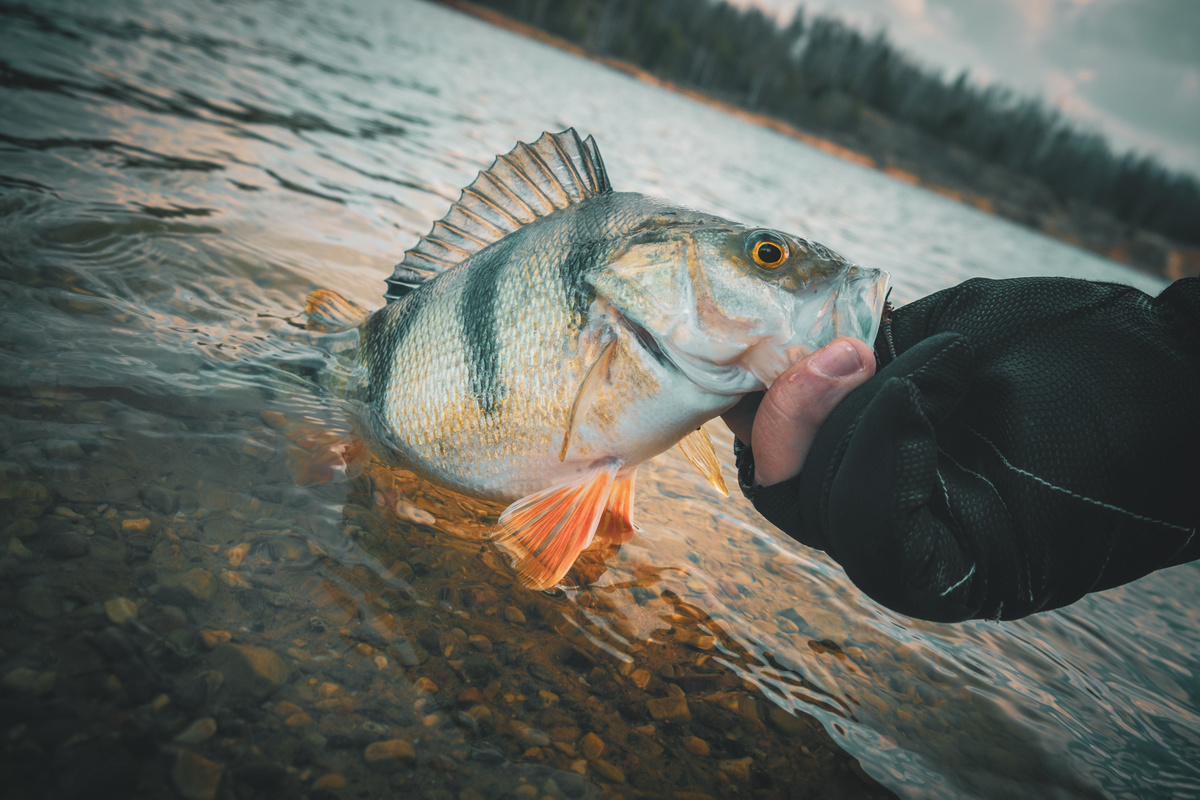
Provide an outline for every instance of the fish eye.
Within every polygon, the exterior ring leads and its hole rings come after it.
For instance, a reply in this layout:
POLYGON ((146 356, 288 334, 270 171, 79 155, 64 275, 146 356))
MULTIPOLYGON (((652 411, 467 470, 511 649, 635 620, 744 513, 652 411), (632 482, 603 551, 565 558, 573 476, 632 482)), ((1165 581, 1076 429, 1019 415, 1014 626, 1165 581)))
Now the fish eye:
POLYGON ((780 237, 770 232, 761 232, 751 241, 749 249, 751 257, 758 266, 768 269, 775 269, 783 263, 788 256, 788 250, 786 242, 780 237))

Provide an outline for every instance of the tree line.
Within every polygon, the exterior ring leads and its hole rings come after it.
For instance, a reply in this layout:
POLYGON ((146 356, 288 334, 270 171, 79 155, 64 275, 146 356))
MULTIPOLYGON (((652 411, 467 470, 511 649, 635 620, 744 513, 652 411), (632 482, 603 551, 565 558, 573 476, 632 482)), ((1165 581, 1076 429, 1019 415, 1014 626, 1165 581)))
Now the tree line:
POLYGON ((998 85, 976 86, 965 71, 948 81, 939 71, 921 65, 894 47, 883 32, 867 35, 830 16, 807 16, 802 8, 784 25, 755 7, 739 8, 721 0, 472 0, 576 44, 596 54, 633 63, 662 78, 809 129, 829 131, 853 129, 867 109, 920 130, 936 140, 1043 182, 1062 204, 1081 203, 1107 211, 1122 222, 1200 245, 1200 182, 1190 176, 1166 169, 1153 158, 1132 152, 1116 153, 1101 134, 1075 127, 1059 111, 998 85))

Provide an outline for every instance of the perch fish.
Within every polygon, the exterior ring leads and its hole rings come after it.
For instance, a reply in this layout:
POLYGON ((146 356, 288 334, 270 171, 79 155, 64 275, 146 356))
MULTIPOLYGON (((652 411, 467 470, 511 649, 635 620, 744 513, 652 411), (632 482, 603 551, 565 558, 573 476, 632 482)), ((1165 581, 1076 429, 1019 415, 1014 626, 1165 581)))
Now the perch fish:
POLYGON ((641 194, 613 191, 594 139, 569 130, 517 145, 478 175, 442 219, 406 253, 387 282, 386 305, 370 313, 329 290, 315 291, 308 301, 309 327, 323 332, 359 328, 354 395, 361 403, 365 439, 378 458, 466 494, 511 503, 499 518, 497 538, 527 585, 541 589, 556 585, 597 535, 623 543, 633 536, 634 477, 639 464, 678 443, 686 456, 724 494, 718 461, 702 424, 732 407, 743 395, 766 388, 792 363, 842 334, 873 342, 880 322, 888 280, 887 272, 855 266, 820 244, 783 232, 740 224, 641 194))

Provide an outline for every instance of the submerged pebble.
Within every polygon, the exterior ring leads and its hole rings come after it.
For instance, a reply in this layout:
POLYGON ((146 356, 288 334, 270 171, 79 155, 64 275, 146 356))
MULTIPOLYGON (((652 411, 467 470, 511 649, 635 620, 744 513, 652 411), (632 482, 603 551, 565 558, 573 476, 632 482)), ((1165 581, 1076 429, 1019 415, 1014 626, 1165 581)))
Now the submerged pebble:
POLYGON ((223 764, 209 760, 187 749, 180 749, 170 773, 175 789, 187 800, 211 800, 215 798, 225 768, 223 764))

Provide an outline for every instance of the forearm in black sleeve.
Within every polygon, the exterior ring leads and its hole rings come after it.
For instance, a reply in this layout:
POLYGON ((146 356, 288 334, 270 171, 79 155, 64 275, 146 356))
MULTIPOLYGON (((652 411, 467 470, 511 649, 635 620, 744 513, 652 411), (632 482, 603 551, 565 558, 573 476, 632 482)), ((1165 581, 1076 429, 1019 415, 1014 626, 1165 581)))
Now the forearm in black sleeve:
POLYGON ((898 611, 929 619, 1015 618, 1073 602, 1084 594, 1127 582, 1159 568, 1200 558, 1196 531, 1200 510, 1200 280, 1180 280, 1153 299, 1130 287, 1065 279, 1016 279, 1005 281, 974 280, 898 309, 876 346, 882 366, 876 376, 847 399, 821 428, 801 476, 771 487, 754 486, 752 454, 739 447, 741 484, 762 513, 798 540, 828 551, 867 594, 898 611))

